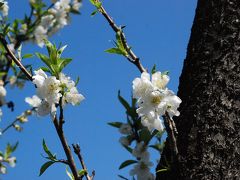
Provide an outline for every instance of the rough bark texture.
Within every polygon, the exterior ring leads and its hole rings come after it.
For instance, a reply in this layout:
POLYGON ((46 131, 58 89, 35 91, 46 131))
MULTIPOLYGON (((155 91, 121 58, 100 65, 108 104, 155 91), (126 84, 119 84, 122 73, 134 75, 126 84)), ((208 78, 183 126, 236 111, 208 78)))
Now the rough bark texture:
MULTIPOLYGON (((179 132, 178 141, 179 154, 181 160, 177 169, 172 166, 172 170, 164 173, 157 173, 157 179, 192 179, 196 180, 203 179, 209 180, 236 179, 240 179, 240 0, 199 0, 197 6, 195 18, 193 24, 189 45, 188 44, 187 56, 185 60, 180 82, 178 95, 183 101, 180 108, 181 115, 175 119, 176 124, 179 132)), ((169 159, 169 149, 166 147, 163 154, 169 159)), ((162 157, 161 163, 164 165, 164 161, 162 157)), ((162 168, 160 163, 158 169, 162 168)))

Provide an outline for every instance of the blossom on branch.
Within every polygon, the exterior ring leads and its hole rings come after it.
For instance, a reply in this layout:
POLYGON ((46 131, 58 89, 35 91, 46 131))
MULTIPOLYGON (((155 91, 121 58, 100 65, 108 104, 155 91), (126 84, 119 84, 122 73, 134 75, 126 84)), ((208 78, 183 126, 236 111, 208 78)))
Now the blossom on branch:
POLYGON ((1 2, 0 6, 0 10, 2 13, 3 17, 4 17, 8 16, 9 6, 8 7, 8 2, 3 0, 0 0, 0 4, 1 2))
POLYGON ((170 79, 168 75, 160 72, 156 72, 152 75, 152 79, 150 79, 150 74, 145 72, 141 73, 141 78, 135 78, 133 82, 133 96, 139 100, 137 101, 138 107, 137 112, 141 119, 142 124, 147 127, 151 131, 154 129, 161 131, 163 130, 163 124, 160 118, 163 114, 164 115, 167 111, 170 117, 179 116, 180 113, 177 109, 181 103, 181 99, 177 96, 170 90, 166 87, 170 79))
POLYGON ((68 103, 70 103, 73 105, 81 104, 80 103, 84 98, 84 96, 78 92, 75 82, 73 81, 63 73, 60 73, 60 77, 59 80, 54 76, 47 76, 47 74, 41 69, 34 71, 35 75, 33 77, 33 82, 36 86, 37 90, 37 95, 35 95, 31 98, 29 97, 25 98, 25 100, 30 106, 34 107, 36 111, 39 116, 44 116, 49 114, 53 115, 55 114, 57 110, 56 105, 60 103, 60 98, 62 98, 62 105, 64 105, 68 103))

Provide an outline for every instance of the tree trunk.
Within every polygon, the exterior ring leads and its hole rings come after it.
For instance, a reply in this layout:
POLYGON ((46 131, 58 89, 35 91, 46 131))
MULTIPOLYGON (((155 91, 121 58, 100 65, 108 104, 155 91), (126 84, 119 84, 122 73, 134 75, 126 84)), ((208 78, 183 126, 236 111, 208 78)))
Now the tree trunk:
MULTIPOLYGON (((180 107, 180 116, 174 119, 179 133, 177 140, 179 151, 180 160, 179 164, 172 164, 170 171, 157 173, 157 179, 192 179, 196 180, 203 179, 209 180, 234 179, 240 179, 240 0, 199 0, 197 6, 196 13, 193 24, 190 40, 188 45, 187 54, 180 80, 178 95, 183 101, 180 107)), ((166 165, 166 158, 169 162, 171 160, 168 146, 165 147, 161 160, 157 168, 158 170, 166 165)))

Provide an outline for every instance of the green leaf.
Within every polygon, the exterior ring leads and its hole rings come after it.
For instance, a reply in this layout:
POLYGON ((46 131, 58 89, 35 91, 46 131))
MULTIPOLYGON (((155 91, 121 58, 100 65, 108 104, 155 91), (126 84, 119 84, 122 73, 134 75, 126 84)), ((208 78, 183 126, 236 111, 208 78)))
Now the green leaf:
POLYGON ((117 32, 116 35, 117 44, 116 44, 118 48, 119 49, 120 49, 123 55, 126 56, 128 53, 123 44, 124 44, 123 41, 122 37, 121 34, 122 36, 122 31, 121 30, 117 32))
POLYGON ((46 144, 44 138, 42 144, 42 145, 45 152, 51 160, 56 160, 56 156, 51 153, 46 144))
POLYGON ((146 145, 147 144, 148 144, 151 139, 152 138, 151 133, 147 128, 145 128, 141 130, 139 134, 140 139, 144 141, 146 145))
POLYGON ((63 46, 59 49, 57 53, 58 53, 58 57, 60 58, 60 57, 67 46, 66 44, 65 46, 63 46))
POLYGON ((160 152, 162 152, 162 151, 164 147, 164 143, 161 144, 157 144, 148 146, 160 152))
POLYGON ((45 163, 41 166, 39 176, 41 176, 51 165, 55 163, 54 161, 49 161, 45 163))
POLYGON ((169 75, 170 72, 169 71, 165 71, 160 74, 162 75, 169 75))
POLYGON ((98 9, 97 9, 91 13, 91 15, 92 17, 96 15, 98 13, 98 9))
POLYGON ((170 169, 165 168, 163 169, 161 169, 155 172, 158 173, 165 172, 169 170, 170 169))
POLYGON ((119 48, 111 48, 104 51, 111 54, 116 54, 125 55, 124 51, 123 53, 119 48))
POLYGON ((98 10, 102 5, 102 3, 98 1, 94 0, 90 0, 91 4, 93 4, 98 10))
POLYGON ((12 152, 13 152, 17 149, 19 142, 15 142, 17 143, 10 148, 12 148, 12 152))
POLYGON ((78 174, 80 177, 85 175, 87 172, 87 170, 81 169, 82 170, 78 170, 78 174))
POLYGON ((132 154, 133 149, 128 146, 124 145, 123 146, 126 150, 132 154))
POLYGON ((1 77, 7 74, 6 72, 0 72, 0 77, 1 77))
POLYGON ((156 64, 154 64, 153 69, 152 67, 151 74, 157 73, 156 72, 156 64))
POLYGON ((121 175, 118 175, 118 177, 122 178, 120 179, 129 180, 127 178, 121 175))
POLYGON ((106 124, 108 124, 108 125, 118 128, 120 128, 123 123, 121 122, 110 122, 106 124))
POLYGON ((37 57, 40 59, 50 68, 51 63, 49 57, 48 57, 45 55, 40 53, 36 53, 37 57))
POLYGON ((77 86, 80 80, 80 77, 78 76, 75 82, 75 86, 77 86))
POLYGON ((23 59, 27 58, 31 58, 35 55, 31 54, 26 54, 21 58, 23 59))
POLYGON ((118 92, 118 98, 120 102, 125 108, 127 111, 128 112, 132 111, 131 110, 131 108, 127 101, 120 95, 120 89, 118 92))
POLYGON ((71 180, 75 180, 73 174, 72 176, 72 172, 71 174, 68 170, 66 166, 66 172, 68 176, 70 179, 71 180))
POLYGON ((50 68, 44 67, 39 68, 41 69, 45 72, 50 72, 48 73, 52 72, 48 69, 50 68))
POLYGON ((134 164, 138 162, 135 160, 127 160, 123 162, 119 167, 119 169, 122 169, 132 164, 134 164))
POLYGON ((61 72, 63 68, 67 66, 72 60, 71 58, 64 58, 66 59, 61 59, 61 60, 58 64, 58 72, 61 72))
POLYGON ((21 44, 17 50, 18 57, 21 58, 22 46, 21 44))

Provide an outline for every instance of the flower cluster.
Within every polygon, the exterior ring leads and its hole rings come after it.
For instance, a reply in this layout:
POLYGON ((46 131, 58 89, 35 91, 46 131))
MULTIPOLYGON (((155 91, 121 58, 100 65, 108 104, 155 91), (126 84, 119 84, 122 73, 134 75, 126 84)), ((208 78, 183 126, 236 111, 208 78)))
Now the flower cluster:
MULTIPOLYGON (((35 29, 33 35, 34 35, 34 39, 39 46, 42 47, 44 46, 44 39, 47 39, 47 37, 52 35, 68 24, 69 20, 69 15, 70 11, 73 11, 78 12, 82 4, 80 0, 61 0, 57 1, 55 0, 51 2, 54 3, 54 7, 49 9, 47 15, 41 17, 41 19, 39 24, 35 29)), ((26 27, 23 23, 21 31, 23 32, 23 33, 27 31, 26 27)), ((35 1, 31 1, 32 4, 35 1)))
MULTIPOLYGON (((7 93, 7 92, 3 85, 4 85, 2 81, 0 81, 0 108, 5 102, 5 97, 7 93)), ((0 109, 0 118, 1 120, 2 112, 1 107, 0 109)))
POLYGON ((147 150, 147 146, 143 143, 145 142, 139 142, 133 150, 132 153, 132 155, 138 159, 138 161, 136 165, 134 167, 130 172, 131 177, 132 176, 136 175, 138 180, 153 180, 155 179, 154 175, 150 172, 150 167, 154 165, 152 164, 154 163, 150 162, 150 156, 148 151, 147 150))
POLYGON ((182 100, 177 96, 170 90, 166 86, 170 79, 168 75, 160 72, 156 72, 152 75, 152 79, 150 79, 150 74, 145 72, 141 73, 141 78, 135 78, 133 82, 133 96, 138 99, 137 104, 138 102, 138 107, 137 112, 141 119, 142 124, 147 127, 151 131, 154 129, 161 131, 163 130, 162 120, 159 118, 167 112, 171 118, 173 116, 177 116, 181 113, 177 110, 182 100))
POLYGON ((120 137, 119 142, 124 146, 129 146, 131 142, 129 138, 130 137, 132 137, 128 135, 131 135, 133 133, 132 128, 127 122, 126 124, 124 123, 122 124, 121 125, 119 129, 119 132, 124 135, 126 135, 128 136, 124 136, 120 137))
POLYGON ((8 16, 9 6, 8 7, 8 2, 3 0, 0 0, 1 5, 2 4, 0 8, 1 13, 2 11, 2 16, 4 17, 8 16))
POLYGON ((7 173, 7 169, 5 165, 3 165, 3 162, 8 163, 10 167, 15 167, 16 163, 16 157, 9 157, 6 159, 5 160, 3 156, 0 156, 0 174, 6 174, 7 173))
POLYGON ((58 80, 55 76, 50 76, 48 77, 46 73, 41 69, 34 71, 35 75, 33 77, 33 83, 36 85, 37 89, 37 95, 34 95, 32 98, 28 97, 25 100, 26 102, 36 109, 37 114, 40 116, 44 116, 50 113, 54 115, 57 109, 56 108, 56 104, 59 104, 60 100, 61 97, 62 99, 62 105, 65 105, 67 103, 71 103, 72 105, 76 105, 80 103, 84 98, 84 96, 78 93, 75 82, 70 79, 71 78, 66 76, 62 73, 61 72, 58 80))

